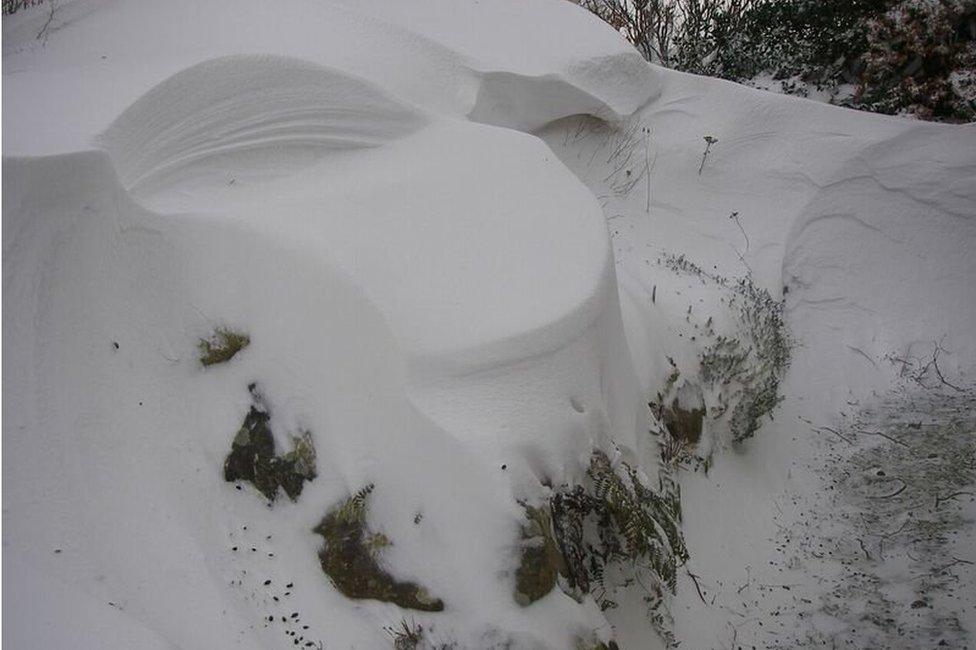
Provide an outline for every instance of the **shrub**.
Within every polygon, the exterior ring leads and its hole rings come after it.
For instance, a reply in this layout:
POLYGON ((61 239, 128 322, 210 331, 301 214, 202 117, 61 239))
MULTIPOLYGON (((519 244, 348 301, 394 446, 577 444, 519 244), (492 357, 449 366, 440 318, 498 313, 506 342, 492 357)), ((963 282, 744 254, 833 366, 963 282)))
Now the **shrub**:
MULTIPOLYGON (((760 426, 762 418, 769 416, 782 399, 779 393, 780 383, 790 363, 793 344, 784 317, 784 303, 773 298, 768 291, 756 285, 750 274, 734 280, 706 271, 683 255, 667 254, 661 262, 673 272, 698 276, 703 282, 717 285, 727 290, 726 302, 736 321, 735 331, 725 335, 714 333, 710 318, 704 329, 704 336, 711 339, 699 353, 699 377, 704 388, 711 389, 710 399, 706 401, 706 410, 714 421, 720 419, 730 411, 728 425, 735 443, 741 442, 754 435, 760 426)), ((650 405, 658 418, 665 418, 669 402, 675 395, 675 367, 664 388, 650 405)), ((667 437, 663 442, 672 444, 667 437)), ((677 450, 665 449, 669 453, 677 450)))
POLYGON ((806 95, 811 88, 832 93, 844 106, 883 113, 909 113, 923 119, 970 121, 976 118, 976 0, 578 0, 583 5, 622 33, 648 60, 680 70, 748 83, 767 75, 780 82, 782 92, 806 95))
POLYGON ((976 3, 971 0, 904 0, 887 11, 867 21, 867 48, 864 71, 860 79, 855 103, 871 110, 887 113, 907 112, 923 119, 938 118, 968 122, 976 117, 976 3))
POLYGON ((0 12, 3 15, 11 15, 21 10, 44 3, 47 0, 3 0, 0 8, 0 12))

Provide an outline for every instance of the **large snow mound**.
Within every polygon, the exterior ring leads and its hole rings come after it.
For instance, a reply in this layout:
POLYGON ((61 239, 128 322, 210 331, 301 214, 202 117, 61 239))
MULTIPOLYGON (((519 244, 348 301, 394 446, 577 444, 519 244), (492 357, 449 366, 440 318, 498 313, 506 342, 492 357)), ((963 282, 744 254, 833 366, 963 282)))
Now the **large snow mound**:
MULTIPOLYGON (((383 647, 385 632, 406 614, 386 603, 348 601, 331 587, 317 565, 318 538, 309 532, 329 507, 372 481, 371 519, 394 544, 384 560, 398 578, 416 580, 450 605, 449 619, 415 617, 472 647, 532 629, 526 643, 568 645, 572 636, 600 625, 599 615, 560 595, 525 611, 511 597, 512 550, 520 514, 516 499, 537 489, 543 477, 569 475, 596 441, 634 439, 640 411, 628 391, 628 367, 614 291, 602 262, 595 270, 597 285, 572 277, 599 296, 570 327, 531 332, 522 346, 503 339, 471 358, 444 352, 433 373, 421 346, 485 342, 494 325, 491 315, 532 296, 527 275, 508 279, 525 287, 506 287, 438 265, 421 242, 438 236, 437 221, 387 232, 392 225, 354 226, 371 213, 352 214, 346 230, 316 228, 327 204, 301 203, 302 211, 264 207, 253 214, 154 214, 134 203, 115 177, 107 154, 93 153, 5 161, 4 341, 6 541, 7 589, 31 580, 31 592, 58 604, 53 585, 66 581, 84 606, 66 623, 52 617, 25 617, 4 627, 8 639, 26 638, 36 626, 44 639, 101 629, 91 647, 126 648, 140 626, 153 630, 176 647, 277 647, 286 626, 263 627, 262 621, 299 612, 309 639, 363 647, 383 647), (222 481, 219 468, 247 406, 246 385, 257 382, 281 431, 310 431, 318 451, 320 478, 306 488, 299 502, 267 508, 263 500, 222 481), (230 364, 202 372, 194 345, 218 323, 247 328, 252 344, 230 364), (115 615, 100 603, 117 605, 127 623, 106 627, 115 615), (475 281, 495 292, 495 297, 463 291, 475 281), (318 204, 319 215, 296 219, 318 204)), ((387 212, 406 195, 372 188, 387 212)), ((415 193, 423 189, 424 168, 402 181, 415 193)), ((518 335, 528 322, 508 320, 506 328, 518 335)), ((439 262, 465 266, 457 257, 441 256, 439 262)), ((335 206, 338 224, 350 204, 335 206)), ((404 150, 429 159, 419 145, 404 150)), ((605 253, 602 236, 589 245, 605 253)))
MULTIPOLYGON (((521 75, 526 104, 489 121, 535 125, 570 114, 634 108, 651 86, 593 103, 600 89, 574 90, 555 103, 533 74, 576 88, 568 71, 580 58, 543 58, 534 72, 502 60, 477 70, 464 54, 407 28, 334 3, 100 3, 80 0, 59 6, 44 38, 35 38, 47 17, 37 9, 5 20, 4 281, 5 511, 7 590, 32 580, 30 594, 79 611, 70 625, 54 617, 24 617, 5 627, 5 640, 25 639, 36 626, 51 640, 98 630, 97 648, 131 647, 132 638, 163 639, 174 647, 273 647, 294 641, 277 618, 300 614, 305 641, 372 649, 389 644, 384 628, 414 614, 377 600, 351 601, 335 590, 318 565, 319 537, 310 532, 330 508, 371 482, 370 524, 394 543, 384 553, 384 567, 399 580, 416 581, 446 603, 447 614, 415 617, 469 648, 517 642, 530 647, 567 647, 604 623, 598 609, 555 592, 529 609, 512 597, 522 499, 538 497, 544 482, 578 478, 594 445, 636 456, 645 414, 624 339, 609 243, 599 203, 539 138, 470 120, 487 74, 521 75), (306 430, 319 455, 318 475, 295 504, 274 504, 222 480, 221 465, 249 407, 249 384, 261 392, 280 446, 306 430), (228 364, 202 369, 195 345, 221 326, 245 330, 251 344, 228 364)), ((583 14, 555 12, 571 31, 605 33, 583 14)), ((600 56, 630 55, 616 40, 601 36, 600 56)))

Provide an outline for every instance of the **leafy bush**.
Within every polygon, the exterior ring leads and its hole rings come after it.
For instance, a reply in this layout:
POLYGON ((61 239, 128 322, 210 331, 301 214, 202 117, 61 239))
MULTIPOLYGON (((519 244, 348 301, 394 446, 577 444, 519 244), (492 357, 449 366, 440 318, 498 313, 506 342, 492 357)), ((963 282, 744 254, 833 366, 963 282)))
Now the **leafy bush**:
POLYGON ((923 119, 970 121, 976 118, 976 0, 578 0, 628 38, 648 60, 683 71, 718 77, 749 84, 768 76, 780 82, 782 92, 804 95, 812 88, 833 93, 844 106, 883 113, 908 113, 923 119))
MULTIPOLYGON (((683 255, 667 254, 662 261, 663 265, 674 273, 698 276, 703 282, 717 285, 729 291, 725 302, 732 311, 736 325, 734 334, 715 334, 709 318, 703 335, 711 340, 699 354, 699 377, 704 387, 714 389, 706 406, 713 420, 721 419, 729 410, 728 425, 734 442, 741 442, 755 434, 765 416, 769 416, 782 399, 779 393, 780 383, 790 363, 793 344, 784 317, 783 302, 774 299, 768 291, 756 285, 750 274, 734 280, 706 271, 683 255)), ((668 401, 674 396, 674 382, 670 377, 664 389, 650 405, 657 416, 663 419, 668 401)), ((663 442, 672 443, 668 437, 663 442)))
POLYGON ((887 11, 867 21, 867 47, 864 72, 861 76, 855 101, 857 105, 879 112, 890 113, 908 112, 923 119, 939 118, 969 122, 976 117, 976 3, 971 0, 904 0, 887 11))
POLYGON ((23 9, 41 4, 47 0, 3 0, 0 8, 0 12, 3 15, 11 15, 23 9))
POLYGON ((616 589, 638 584, 646 589, 645 597, 652 621, 659 621, 664 590, 675 591, 677 570, 689 557, 679 525, 681 514, 678 493, 666 490, 656 491, 645 486, 635 469, 622 462, 615 468, 603 452, 597 451, 592 454, 587 474, 588 483, 558 490, 550 499, 554 535, 563 558, 567 590, 572 594, 591 594, 603 609, 617 607, 613 597, 616 589), (625 567, 623 582, 614 584, 608 578, 607 570, 611 567, 625 567))
POLYGON ((805 83, 821 89, 842 83, 855 81, 861 66, 859 58, 867 48, 864 20, 884 10, 891 0, 765 0, 752 6, 740 21, 737 31, 719 30, 715 58, 703 73, 738 81, 751 79, 761 74, 771 74, 775 80, 798 78, 805 83))

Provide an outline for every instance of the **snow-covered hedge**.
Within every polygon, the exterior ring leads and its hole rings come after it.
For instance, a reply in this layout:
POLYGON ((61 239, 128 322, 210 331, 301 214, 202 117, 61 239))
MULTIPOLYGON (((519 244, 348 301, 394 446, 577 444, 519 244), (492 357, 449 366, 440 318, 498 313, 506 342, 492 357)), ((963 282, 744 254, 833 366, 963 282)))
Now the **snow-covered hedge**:
POLYGON ((753 85, 771 78, 782 92, 801 95, 826 94, 830 100, 849 107, 890 114, 908 114, 926 120, 969 121, 976 119, 976 0, 697 0, 688 3, 675 0, 580 0, 582 4, 619 30, 651 61, 684 71, 727 79, 753 85))

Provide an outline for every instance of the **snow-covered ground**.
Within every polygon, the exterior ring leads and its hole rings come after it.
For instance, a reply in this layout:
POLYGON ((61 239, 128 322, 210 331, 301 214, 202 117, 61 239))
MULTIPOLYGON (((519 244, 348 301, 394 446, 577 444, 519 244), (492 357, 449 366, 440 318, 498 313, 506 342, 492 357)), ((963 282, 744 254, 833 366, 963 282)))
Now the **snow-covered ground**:
POLYGON ((976 130, 865 114, 648 66, 618 35, 578 6, 554 0, 359 2, 335 0, 73 1, 23 11, 3 21, 3 489, 4 642, 12 648, 385 648, 395 641, 389 627, 423 626, 428 647, 566 648, 613 639, 623 648, 664 648, 668 628, 684 648, 863 647, 967 647, 976 634, 976 561, 973 459, 976 445, 976 130), (654 626, 636 589, 622 590, 617 607, 603 612, 591 596, 578 602, 558 588, 526 607, 513 598, 525 504, 545 500, 552 486, 582 482, 593 448, 659 477, 661 426, 652 413, 679 387, 708 406, 701 440, 677 470, 689 560, 654 626), (331 509, 370 483, 368 527, 381 534, 383 568, 444 602, 443 612, 424 612, 340 594, 320 568, 317 526, 331 509), (318 475, 295 500, 266 501, 251 485, 224 481, 224 460, 258 391, 279 448, 304 431, 315 444, 318 475), (782 400, 755 435, 733 445, 735 408, 754 385, 775 377, 782 400), (247 333, 251 343, 228 362, 201 367, 197 344, 221 326, 247 333), (725 382, 704 378, 703 358, 734 339, 747 369, 725 382), (772 350, 789 350, 789 369, 758 363, 778 314, 772 350))

